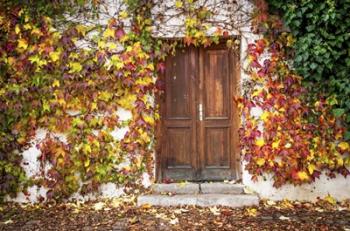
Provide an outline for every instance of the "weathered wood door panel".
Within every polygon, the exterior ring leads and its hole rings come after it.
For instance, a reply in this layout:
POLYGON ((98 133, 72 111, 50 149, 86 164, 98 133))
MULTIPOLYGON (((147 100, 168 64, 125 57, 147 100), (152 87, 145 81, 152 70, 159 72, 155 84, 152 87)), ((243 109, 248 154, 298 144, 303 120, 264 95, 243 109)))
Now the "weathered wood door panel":
POLYGON ((200 74, 199 94, 199 100, 202 110, 203 117, 198 126, 199 131, 198 142, 200 153, 200 163, 201 179, 208 180, 216 180, 229 179, 233 177, 232 172, 234 166, 231 165, 233 143, 231 142, 233 129, 232 111, 233 93, 232 85, 234 76, 232 69, 233 60, 231 56, 231 50, 227 49, 225 45, 217 45, 209 48, 200 50, 199 63, 200 74))
POLYGON ((224 45, 216 45, 205 49, 192 47, 177 51, 175 56, 170 56, 166 62, 166 72, 164 76, 165 86, 165 93, 161 108, 162 127, 161 132, 161 179, 169 178, 176 180, 223 180, 236 178, 236 163, 238 130, 235 117, 237 117, 233 102, 233 97, 235 93, 237 79, 233 52, 224 45))
POLYGON ((197 67, 196 50, 192 47, 191 49, 179 50, 175 56, 170 56, 167 60, 166 64, 165 85, 165 103, 162 114, 163 128, 163 137, 162 154, 163 178, 180 179, 194 180, 197 178, 196 173, 197 166, 196 133, 196 106, 195 99, 196 87, 195 78, 197 67))

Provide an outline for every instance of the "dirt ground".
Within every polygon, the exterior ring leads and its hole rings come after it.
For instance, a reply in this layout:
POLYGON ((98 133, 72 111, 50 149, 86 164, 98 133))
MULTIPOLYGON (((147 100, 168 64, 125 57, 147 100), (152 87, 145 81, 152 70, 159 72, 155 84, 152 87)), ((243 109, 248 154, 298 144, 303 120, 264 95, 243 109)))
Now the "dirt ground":
POLYGON ((329 230, 341 230, 350 231, 350 201, 340 202, 321 200, 316 203, 291 202, 286 200, 277 203, 270 201, 261 201, 260 206, 235 209, 224 207, 215 207, 205 208, 189 206, 185 207, 172 207, 164 208, 147 205, 140 207, 135 206, 135 197, 123 198, 96 202, 78 203, 50 203, 42 205, 30 205, 4 204, 0 206, 0 230, 81 230, 85 231, 96 230, 216 230, 329 230))

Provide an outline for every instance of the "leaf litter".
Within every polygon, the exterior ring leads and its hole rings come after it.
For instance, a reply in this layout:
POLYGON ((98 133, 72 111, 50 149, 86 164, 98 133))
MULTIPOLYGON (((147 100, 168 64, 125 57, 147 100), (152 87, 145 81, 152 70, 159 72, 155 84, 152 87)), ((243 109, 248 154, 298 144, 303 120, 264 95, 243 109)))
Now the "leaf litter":
POLYGON ((280 201, 261 200, 260 205, 242 208, 217 207, 199 207, 193 206, 171 207, 156 207, 148 204, 138 207, 134 196, 101 201, 58 203, 49 203, 38 205, 20 205, 12 203, 2 204, 0 216, 0 230, 81 230, 85 231, 92 230, 186 230, 310 230, 350 230, 350 201, 337 202, 329 195, 315 203, 284 200, 280 201))

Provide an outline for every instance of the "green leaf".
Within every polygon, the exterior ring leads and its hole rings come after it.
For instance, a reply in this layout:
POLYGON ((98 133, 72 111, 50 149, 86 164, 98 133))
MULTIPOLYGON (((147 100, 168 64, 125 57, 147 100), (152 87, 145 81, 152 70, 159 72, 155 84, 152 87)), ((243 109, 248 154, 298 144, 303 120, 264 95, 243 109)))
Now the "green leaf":
POLYGON ((350 131, 346 131, 344 135, 344 139, 347 141, 349 141, 350 139, 350 131))
POLYGON ((343 108, 335 108, 337 109, 333 109, 332 112, 335 117, 339 117, 343 115, 345 111, 343 108))

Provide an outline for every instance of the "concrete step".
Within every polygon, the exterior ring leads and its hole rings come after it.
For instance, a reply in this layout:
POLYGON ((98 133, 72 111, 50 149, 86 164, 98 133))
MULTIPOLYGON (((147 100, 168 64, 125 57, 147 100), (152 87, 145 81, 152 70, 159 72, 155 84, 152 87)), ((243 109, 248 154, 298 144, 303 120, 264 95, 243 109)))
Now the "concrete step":
POLYGON ((193 195, 187 194, 182 195, 175 195, 171 196, 167 195, 143 195, 139 196, 137 203, 139 207, 145 204, 149 204, 153 206, 176 206, 193 205, 206 207, 217 206, 240 207, 257 205, 259 204, 259 200, 258 196, 254 195, 240 195, 218 194, 191 194, 193 195))
POLYGON ((189 183, 185 182, 187 183, 180 183, 160 184, 153 184, 151 187, 152 190, 154 194, 165 194, 169 193, 176 194, 198 194, 199 192, 199 184, 197 183, 189 183))
POLYGON ((244 186, 239 184, 233 184, 217 182, 212 182, 214 183, 201 183, 200 185, 201 193, 204 194, 243 194, 244 190, 244 186))
POLYGON ((169 193, 176 194, 232 194, 242 194, 244 191, 244 186, 239 184, 232 184, 220 182, 206 183, 189 183, 185 182, 187 183, 181 183, 159 184, 155 184, 151 186, 151 187, 153 194, 165 194, 169 193))

